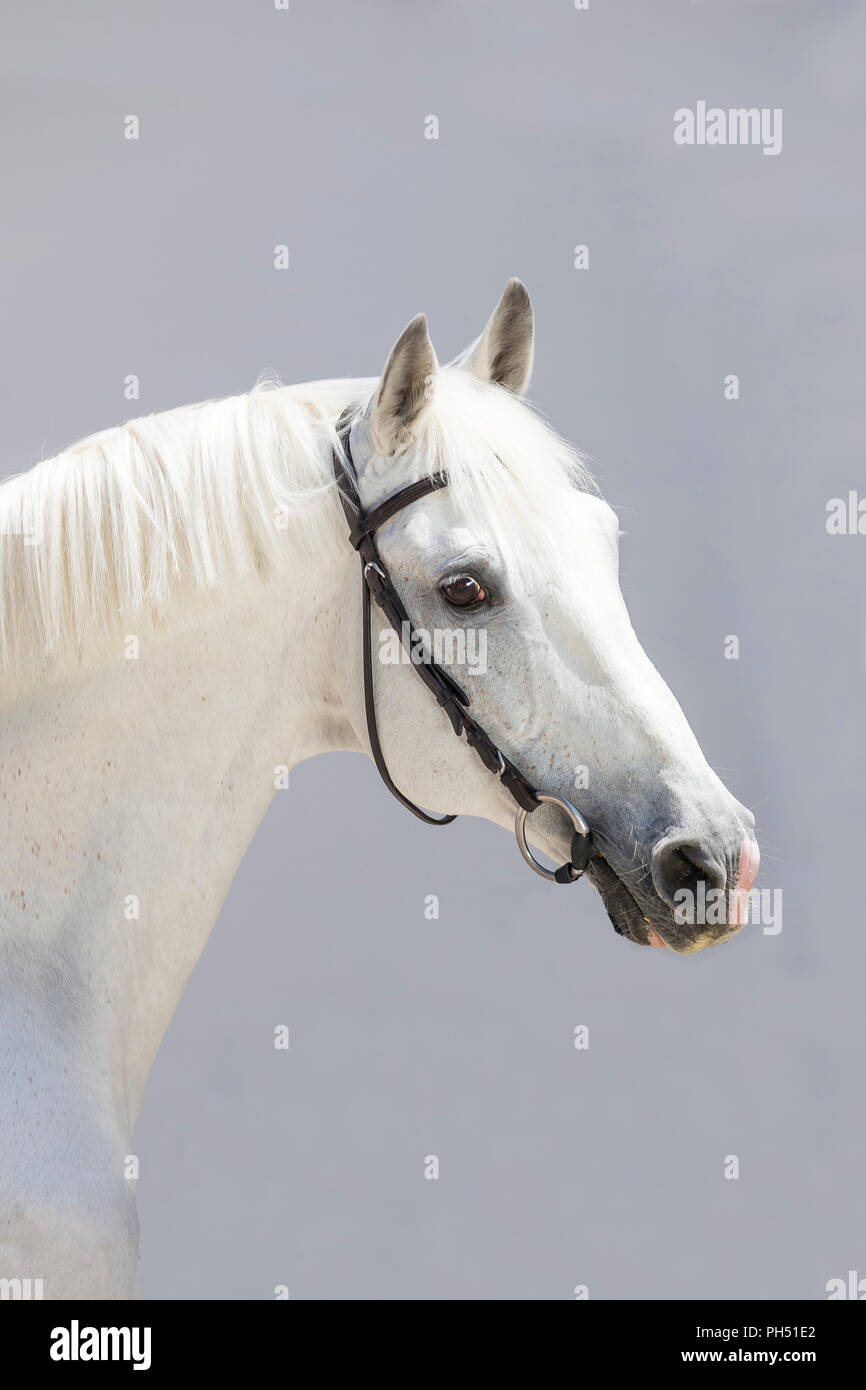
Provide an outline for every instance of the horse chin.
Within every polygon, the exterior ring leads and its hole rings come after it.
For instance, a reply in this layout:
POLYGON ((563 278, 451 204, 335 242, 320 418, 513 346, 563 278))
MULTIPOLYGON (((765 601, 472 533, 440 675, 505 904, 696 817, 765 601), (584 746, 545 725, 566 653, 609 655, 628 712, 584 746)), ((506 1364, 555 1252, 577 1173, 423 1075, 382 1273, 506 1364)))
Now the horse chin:
POLYGON ((622 880, 603 857, 597 855, 590 860, 586 873, 602 900, 603 905, 616 932, 637 945, 664 947, 667 943, 646 917, 643 911, 622 880))

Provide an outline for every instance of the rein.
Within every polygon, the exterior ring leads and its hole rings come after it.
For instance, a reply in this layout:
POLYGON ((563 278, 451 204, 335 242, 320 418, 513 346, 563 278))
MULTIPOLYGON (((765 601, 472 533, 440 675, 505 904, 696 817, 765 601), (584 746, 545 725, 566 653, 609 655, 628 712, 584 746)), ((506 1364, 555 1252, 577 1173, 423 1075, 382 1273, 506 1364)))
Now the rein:
MULTIPOLYGON (((538 792, 468 711, 470 698, 453 676, 435 661, 426 658, 420 662, 412 661, 414 669, 446 714, 455 735, 464 737, 489 773, 496 775, 517 804, 515 832, 520 851, 529 866, 546 879, 562 884, 574 882, 582 876, 595 850, 589 826, 576 808, 562 796, 538 792), (573 827, 569 861, 553 872, 535 860, 526 842, 525 819, 543 803, 556 805, 566 813, 573 827)), ((338 448, 333 449, 333 467, 341 504, 349 529, 349 541, 361 559, 363 597, 363 672, 366 725, 372 753, 379 775, 392 795, 419 819, 435 827, 450 824, 457 815, 431 816, 403 794, 391 778, 379 739, 375 706, 371 598, 375 602, 407 650, 425 650, 379 553, 375 538, 377 529, 410 504, 448 485, 448 476, 442 472, 420 480, 395 493, 370 511, 363 510, 357 486, 357 473, 350 450, 351 411, 344 412, 337 425, 338 448)))

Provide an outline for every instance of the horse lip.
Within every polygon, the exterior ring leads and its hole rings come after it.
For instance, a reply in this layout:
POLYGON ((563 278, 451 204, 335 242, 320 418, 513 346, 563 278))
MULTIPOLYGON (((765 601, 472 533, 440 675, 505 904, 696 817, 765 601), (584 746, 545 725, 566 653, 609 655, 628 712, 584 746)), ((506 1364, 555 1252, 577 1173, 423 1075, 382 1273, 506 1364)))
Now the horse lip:
POLYGON ((636 944, 647 946, 654 945, 653 936, 663 945, 668 945, 659 929, 648 921, 642 909, 622 880, 602 853, 598 852, 590 861, 586 872, 599 895, 606 912, 616 932, 636 944))

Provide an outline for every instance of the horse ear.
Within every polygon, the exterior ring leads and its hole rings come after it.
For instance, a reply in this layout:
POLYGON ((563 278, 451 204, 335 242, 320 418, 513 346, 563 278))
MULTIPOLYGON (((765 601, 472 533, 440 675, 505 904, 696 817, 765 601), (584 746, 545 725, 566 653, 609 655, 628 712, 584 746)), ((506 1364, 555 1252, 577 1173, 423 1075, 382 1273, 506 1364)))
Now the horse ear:
POLYGON ((507 284, 501 299, 480 337, 449 365, 463 367, 482 379, 502 386, 516 395, 522 395, 528 386, 532 370, 534 333, 532 304, 528 292, 520 280, 513 278, 507 284))
POLYGON ((438 368, 437 360, 428 332, 426 316, 422 314, 414 318, 399 337, 390 354, 369 409, 370 422, 376 447, 382 454, 391 455, 416 432, 433 399, 438 368))

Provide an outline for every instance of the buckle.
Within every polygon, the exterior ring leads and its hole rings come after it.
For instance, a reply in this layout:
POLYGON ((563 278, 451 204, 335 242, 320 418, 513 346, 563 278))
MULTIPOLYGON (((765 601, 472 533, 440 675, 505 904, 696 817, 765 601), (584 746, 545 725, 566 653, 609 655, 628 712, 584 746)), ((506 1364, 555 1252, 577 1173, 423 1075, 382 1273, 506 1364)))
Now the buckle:
POLYGON ((390 588, 387 575, 378 563, 369 560, 364 566, 363 572, 365 581, 374 597, 378 603, 390 588))

